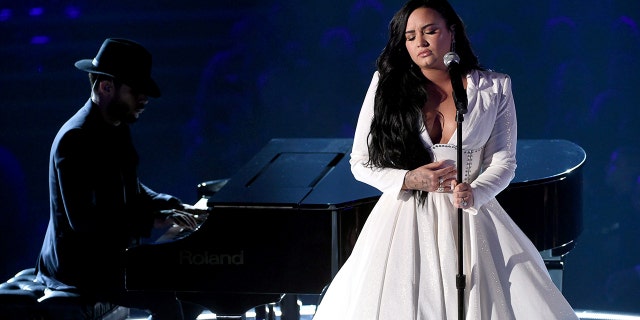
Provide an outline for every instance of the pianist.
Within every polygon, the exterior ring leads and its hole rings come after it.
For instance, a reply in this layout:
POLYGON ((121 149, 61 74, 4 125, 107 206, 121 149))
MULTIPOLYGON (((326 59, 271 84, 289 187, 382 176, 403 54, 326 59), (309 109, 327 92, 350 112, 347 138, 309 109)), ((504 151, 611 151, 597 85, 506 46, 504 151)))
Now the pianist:
MULTIPOLYGON (((90 99, 60 129, 53 142, 50 155, 49 179, 50 195, 50 219, 37 264, 37 279, 51 289, 74 291, 93 298, 132 308, 148 310, 152 319, 195 319, 202 310, 198 307, 181 303, 170 293, 127 292, 124 287, 123 257, 125 249, 141 237, 149 236, 153 227, 162 227, 175 224, 188 228, 196 226, 196 209, 169 195, 155 192, 140 182, 137 175, 138 157, 131 138, 129 124, 137 120, 151 97, 160 97, 159 88, 151 77, 151 54, 137 42, 124 39, 106 39, 95 58, 77 61, 74 66, 89 74, 91 89, 90 99)), ((158 275, 157 282, 172 274, 158 275)))

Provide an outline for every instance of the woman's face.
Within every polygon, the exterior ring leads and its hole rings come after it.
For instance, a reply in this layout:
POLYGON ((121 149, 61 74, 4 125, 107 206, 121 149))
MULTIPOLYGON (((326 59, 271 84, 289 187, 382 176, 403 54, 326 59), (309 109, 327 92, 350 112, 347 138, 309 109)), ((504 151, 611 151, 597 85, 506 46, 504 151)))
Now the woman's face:
POLYGON ((450 51, 451 46, 452 34, 447 27, 444 19, 439 12, 429 8, 422 7, 415 10, 409 16, 405 32, 406 46, 408 52, 413 62, 422 69, 435 69, 446 70, 446 66, 444 65, 443 56, 450 51))

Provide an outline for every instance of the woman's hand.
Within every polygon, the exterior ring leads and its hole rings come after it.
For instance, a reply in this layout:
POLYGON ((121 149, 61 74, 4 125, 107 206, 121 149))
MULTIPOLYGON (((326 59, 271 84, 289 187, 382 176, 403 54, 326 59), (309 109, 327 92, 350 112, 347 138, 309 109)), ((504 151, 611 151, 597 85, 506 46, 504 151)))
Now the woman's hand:
POLYGON ((456 185, 453 189, 453 203, 456 208, 461 208, 465 209, 473 206, 474 203, 473 190, 468 183, 464 182, 456 185))
POLYGON ((449 164, 445 164, 445 161, 439 161, 430 163, 407 172, 404 178, 403 190, 420 190, 430 192, 452 192, 452 181, 455 181, 457 171, 454 165, 449 164))

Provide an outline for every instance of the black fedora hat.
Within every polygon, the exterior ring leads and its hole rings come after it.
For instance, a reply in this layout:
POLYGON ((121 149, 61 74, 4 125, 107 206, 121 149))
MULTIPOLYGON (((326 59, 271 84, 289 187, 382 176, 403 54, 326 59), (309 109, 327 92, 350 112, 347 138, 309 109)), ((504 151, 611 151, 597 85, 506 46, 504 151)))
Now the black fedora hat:
POLYGON ((160 97, 160 90, 156 83, 151 77, 152 58, 150 53, 140 44, 131 40, 118 38, 108 38, 103 43, 95 58, 79 60, 75 63, 75 67, 86 72, 110 76, 151 97, 160 97))

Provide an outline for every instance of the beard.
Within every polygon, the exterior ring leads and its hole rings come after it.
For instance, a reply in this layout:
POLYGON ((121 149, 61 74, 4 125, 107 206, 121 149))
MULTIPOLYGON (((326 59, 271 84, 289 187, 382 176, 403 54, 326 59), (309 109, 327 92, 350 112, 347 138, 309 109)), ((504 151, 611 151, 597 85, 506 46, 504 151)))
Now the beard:
POLYGON ((128 124, 132 124, 138 120, 137 115, 130 110, 134 109, 118 97, 116 99, 112 100, 108 107, 107 106, 107 111, 111 118, 115 120, 123 122, 128 124))

